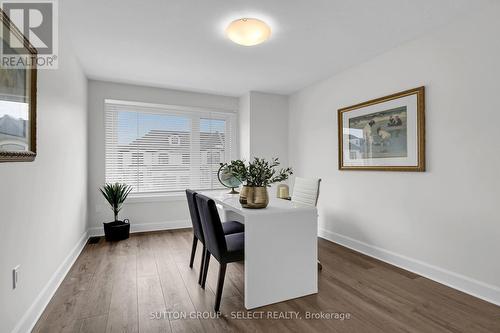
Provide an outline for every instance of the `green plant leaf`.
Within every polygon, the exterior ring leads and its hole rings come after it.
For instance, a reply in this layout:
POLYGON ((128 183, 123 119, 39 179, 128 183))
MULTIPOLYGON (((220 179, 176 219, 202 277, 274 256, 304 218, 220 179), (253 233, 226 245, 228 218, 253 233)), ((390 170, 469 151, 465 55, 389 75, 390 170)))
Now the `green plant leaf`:
POLYGON ((132 187, 126 184, 116 182, 118 183, 107 183, 102 187, 98 189, 110 205, 113 211, 116 222, 118 219, 118 214, 122 207, 124 202, 132 190, 132 187))
POLYGON ((293 172, 292 168, 278 169, 280 163, 278 158, 272 158, 270 162, 262 158, 255 157, 253 161, 247 164, 242 160, 234 160, 229 163, 222 163, 221 166, 226 166, 232 175, 244 183, 249 186, 269 186, 273 183, 280 182, 286 180, 293 172))

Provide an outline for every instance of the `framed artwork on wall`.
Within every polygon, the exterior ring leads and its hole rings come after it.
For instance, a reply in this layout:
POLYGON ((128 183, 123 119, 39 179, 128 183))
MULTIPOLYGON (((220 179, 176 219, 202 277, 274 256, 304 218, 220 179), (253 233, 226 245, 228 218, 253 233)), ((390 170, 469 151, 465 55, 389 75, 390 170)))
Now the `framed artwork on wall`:
POLYGON ((425 86, 398 93, 344 108, 338 110, 339 170, 368 170, 391 171, 425 171, 425 86))
POLYGON ((37 72, 36 63, 37 51, 21 33, 2 10, 0 10, 0 53, 2 60, 0 64, 0 162, 17 161, 33 161, 36 156, 36 104, 37 72), (11 45, 17 45, 14 49, 11 45))

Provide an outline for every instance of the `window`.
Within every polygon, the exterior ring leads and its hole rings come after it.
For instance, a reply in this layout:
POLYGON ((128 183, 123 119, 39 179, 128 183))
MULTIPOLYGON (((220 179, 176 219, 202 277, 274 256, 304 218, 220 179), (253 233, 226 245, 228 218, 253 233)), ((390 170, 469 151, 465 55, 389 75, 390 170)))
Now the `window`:
POLYGON ((187 188, 198 190, 206 190, 223 188, 217 179, 219 163, 228 161, 234 158, 235 134, 234 130, 235 114, 231 112, 212 111, 196 108, 105 100, 105 121, 106 141, 105 156, 106 164, 105 168, 106 182, 125 182, 133 187, 132 193, 139 194, 175 192, 183 191, 187 188))

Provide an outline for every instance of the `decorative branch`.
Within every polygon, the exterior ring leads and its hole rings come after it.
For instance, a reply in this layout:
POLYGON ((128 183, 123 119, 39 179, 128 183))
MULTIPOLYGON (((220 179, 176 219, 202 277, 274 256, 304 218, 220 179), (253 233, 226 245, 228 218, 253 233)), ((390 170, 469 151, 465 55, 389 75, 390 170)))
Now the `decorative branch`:
POLYGON ((265 187, 277 182, 281 182, 287 180, 289 176, 293 174, 293 170, 290 167, 278 170, 280 163, 278 158, 272 158, 270 162, 262 158, 255 157, 253 161, 247 164, 242 160, 234 160, 229 163, 221 163, 221 166, 227 167, 229 173, 230 173, 236 178, 248 186, 265 187))

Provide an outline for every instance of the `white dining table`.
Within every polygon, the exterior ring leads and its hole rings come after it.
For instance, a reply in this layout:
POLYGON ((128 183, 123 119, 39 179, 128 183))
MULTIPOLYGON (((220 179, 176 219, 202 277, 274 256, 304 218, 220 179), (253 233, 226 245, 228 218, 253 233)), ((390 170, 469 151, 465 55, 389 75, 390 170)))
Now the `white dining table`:
POLYGON ((236 220, 245 224, 244 301, 246 309, 252 309, 266 305, 312 294, 318 293, 317 242, 317 208, 298 204, 288 200, 271 198, 268 206, 263 209, 247 209, 240 206, 238 194, 230 194, 220 191, 207 191, 202 194, 213 199, 223 212, 221 219, 236 220))

